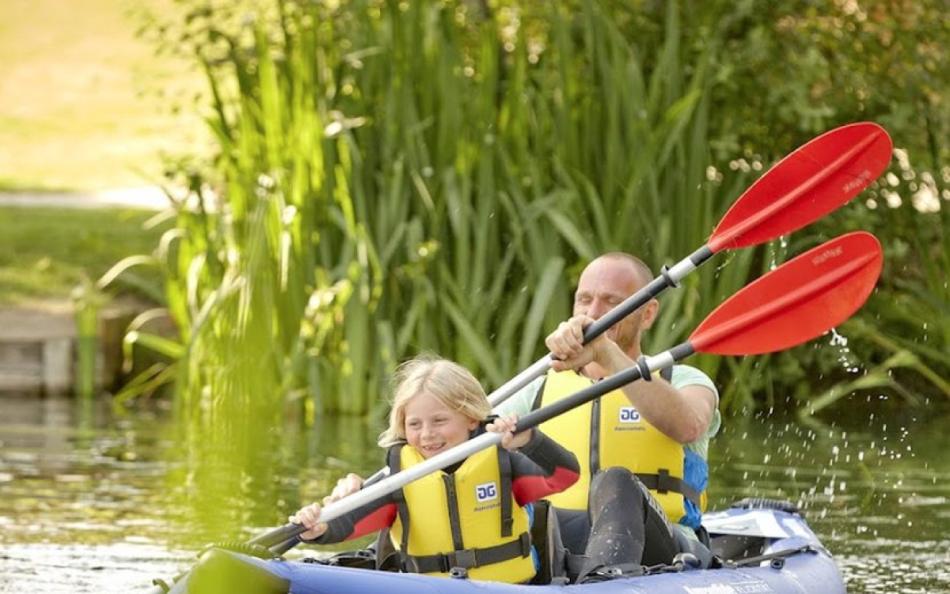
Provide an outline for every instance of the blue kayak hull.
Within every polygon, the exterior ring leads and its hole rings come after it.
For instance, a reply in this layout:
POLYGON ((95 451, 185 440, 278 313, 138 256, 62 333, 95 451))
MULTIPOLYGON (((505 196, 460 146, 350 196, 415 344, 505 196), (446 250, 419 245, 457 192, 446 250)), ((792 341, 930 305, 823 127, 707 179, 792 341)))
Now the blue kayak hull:
MULTIPOLYGON (((765 559, 750 566, 729 566, 712 569, 687 569, 634 577, 622 577, 603 582, 575 585, 514 585, 496 582, 440 578, 421 575, 348 568, 301 561, 265 560, 229 551, 217 551, 229 562, 287 585, 277 590, 297 594, 338 594, 364 592, 383 592, 387 594, 455 594, 478 593, 519 594, 556 592, 608 594, 794 594, 813 593, 834 594, 846 592, 842 577, 833 560, 800 516, 773 510, 729 510, 710 515, 711 523, 728 534, 713 535, 713 548, 715 552, 717 538, 731 537, 759 538, 762 546, 756 553, 768 556, 783 552, 774 559, 765 559)), ((188 592, 186 579, 172 590, 174 594, 188 592)))

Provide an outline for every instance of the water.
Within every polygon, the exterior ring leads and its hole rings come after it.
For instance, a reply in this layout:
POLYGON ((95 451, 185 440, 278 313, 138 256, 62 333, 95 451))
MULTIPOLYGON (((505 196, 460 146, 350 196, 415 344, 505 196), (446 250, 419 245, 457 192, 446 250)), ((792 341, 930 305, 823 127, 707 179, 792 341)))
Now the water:
MULTIPOLYGON (((217 539, 242 539, 265 527, 279 524, 305 500, 318 498, 345 471, 371 472, 381 459, 373 441, 378 427, 353 419, 326 421, 314 431, 304 432, 293 422, 262 455, 280 481, 246 481, 225 499, 211 500, 201 511, 199 479, 188 471, 160 402, 125 416, 115 416, 105 401, 84 407, 71 400, 0 399, 0 592, 91 593, 143 591, 153 577, 168 578, 189 565, 201 543, 217 539)), ((812 427, 765 418, 730 421, 711 447, 712 487, 709 500, 714 508, 744 496, 784 497, 800 502, 810 523, 836 557, 852 593, 950 591, 950 457, 950 434, 947 419, 886 418, 882 414, 856 411, 848 418, 826 427, 812 427)))

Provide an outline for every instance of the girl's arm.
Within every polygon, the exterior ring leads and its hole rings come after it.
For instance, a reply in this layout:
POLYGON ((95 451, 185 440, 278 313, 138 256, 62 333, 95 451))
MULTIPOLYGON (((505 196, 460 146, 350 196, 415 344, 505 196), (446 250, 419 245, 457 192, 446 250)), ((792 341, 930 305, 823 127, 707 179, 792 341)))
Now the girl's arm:
POLYGON ((523 505, 566 489, 578 480, 580 469, 575 455, 536 429, 533 429, 531 439, 517 451, 511 452, 513 493, 518 504, 523 505))
MULTIPOLYGON (((312 544, 331 544, 353 539, 372 533, 392 525, 397 513, 396 503, 393 494, 389 494, 349 512, 327 523, 327 530, 321 535, 314 539, 303 541, 312 544)), ((315 503, 305 509, 314 510, 319 512, 320 506, 315 503)))

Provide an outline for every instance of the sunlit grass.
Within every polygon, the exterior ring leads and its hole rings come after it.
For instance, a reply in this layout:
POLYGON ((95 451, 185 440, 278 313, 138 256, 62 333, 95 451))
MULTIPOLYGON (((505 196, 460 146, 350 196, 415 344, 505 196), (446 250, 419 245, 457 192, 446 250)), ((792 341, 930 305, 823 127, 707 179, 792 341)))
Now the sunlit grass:
POLYGON ((150 252, 155 246, 163 228, 144 229, 143 224, 155 213, 140 210, 112 209, 83 210, 55 208, 0 207, 0 304, 21 303, 39 299, 68 299, 72 290, 84 276, 91 279, 98 278, 118 260, 132 254, 150 252))
POLYGON ((173 0, 85 0, 76 3, 57 0, 5 0, 0 3, 0 179, 0 189, 97 189, 157 183, 161 176, 159 152, 176 153, 197 148, 208 137, 193 106, 193 96, 200 88, 197 70, 167 55, 156 56, 152 47, 135 36, 142 11, 153 10, 163 14, 175 14, 173 0), (175 105, 186 108, 173 114, 175 105))

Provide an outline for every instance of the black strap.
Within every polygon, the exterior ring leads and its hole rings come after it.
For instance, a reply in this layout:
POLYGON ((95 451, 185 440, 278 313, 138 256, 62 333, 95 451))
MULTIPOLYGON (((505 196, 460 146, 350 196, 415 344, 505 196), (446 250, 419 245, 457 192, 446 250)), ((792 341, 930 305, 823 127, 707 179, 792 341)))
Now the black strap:
POLYGON ((681 494, 687 499, 693 502, 699 507, 701 506, 701 493, 683 480, 683 479, 671 476, 668 469, 659 469, 658 474, 636 473, 637 478, 649 489, 663 494, 669 492, 673 492, 681 494))
MULTIPOLYGON (((402 527, 402 532, 400 540, 400 552, 406 551, 408 547, 408 541, 410 526, 410 521, 408 508, 403 489, 401 488, 392 493, 392 497, 396 503, 398 516, 402 527)), ((401 470, 401 449, 406 444, 397 444, 389 449, 387 459, 387 464, 390 470, 391 476, 401 470)))
POLYGON ((501 447, 496 447, 498 454, 501 506, 501 538, 508 538, 512 536, 513 526, 512 503, 512 466, 509 451, 501 447))
POLYGON ((734 568, 739 567, 755 566, 761 564, 762 561, 778 559, 783 559, 799 553, 818 553, 819 549, 810 544, 808 544, 795 548, 781 550, 771 553, 732 561, 728 560, 724 562, 725 566, 734 568))
POLYGON ((476 568, 503 562, 511 559, 528 557, 531 552, 531 541, 529 533, 524 532, 515 540, 497 546, 461 550, 448 553, 422 556, 403 555, 404 562, 407 570, 416 573, 446 573, 453 568, 457 567, 467 569, 476 568))
POLYGON ((601 403, 601 399, 595 399, 591 404, 591 413, 589 437, 589 472, 592 478, 600 469, 600 457, 599 453, 600 445, 601 403))
MULTIPOLYGON (((456 487, 454 474, 446 474, 442 476, 443 482, 445 488, 447 504, 447 511, 449 518, 449 523, 452 535, 453 547, 457 550, 464 550, 464 545, 459 510, 457 491, 456 487)), ((435 509, 431 511, 435 514, 435 509)))

